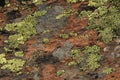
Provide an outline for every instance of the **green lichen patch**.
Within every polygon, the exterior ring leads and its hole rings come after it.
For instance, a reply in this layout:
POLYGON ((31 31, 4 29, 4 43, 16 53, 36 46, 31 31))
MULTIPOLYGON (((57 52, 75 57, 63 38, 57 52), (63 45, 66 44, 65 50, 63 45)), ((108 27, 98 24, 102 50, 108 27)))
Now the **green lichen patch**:
POLYGON ((9 47, 13 47, 16 48, 20 45, 18 44, 24 44, 24 41, 27 39, 23 39, 25 38, 20 34, 17 34, 9 36, 8 40, 9 46, 9 47))
POLYGON ((7 43, 8 41, 9 47, 17 48, 20 44, 24 44, 25 41, 29 38, 31 37, 29 36, 36 34, 37 33, 35 27, 36 23, 37 25, 36 18, 37 16, 41 16, 45 14, 47 12, 44 10, 42 11, 38 11, 36 12, 32 15, 28 15, 25 19, 20 22, 15 23, 7 24, 5 27, 6 30, 11 32, 15 32, 18 34, 10 35, 9 37, 7 43))
POLYGON ((102 72, 105 74, 110 74, 111 73, 113 69, 111 68, 104 68, 102 72))
POLYGON ((22 68, 25 63, 26 62, 20 59, 10 59, 12 60, 7 60, 6 64, 5 64, 0 68, 3 69, 7 69, 13 72, 17 72, 21 70, 22 70, 22 68))
POLYGON ((93 53, 98 53, 100 51, 100 47, 99 47, 95 45, 91 46, 85 46, 84 50, 83 51, 83 52, 88 54, 93 53))
POLYGON ((88 18, 88 27, 87 25, 86 29, 94 29, 100 33, 100 34, 97 35, 100 36, 101 40, 102 41, 107 44, 108 43, 111 41, 113 37, 119 36, 118 30, 119 32, 120 26, 119 27, 120 23, 120 16, 118 8, 114 6, 106 7, 108 6, 102 5, 104 6, 96 7, 97 8, 93 11, 89 11, 91 10, 85 11, 85 10, 80 13, 79 16, 82 18, 88 18))
POLYGON ((78 65, 76 64, 81 65, 80 68, 80 70, 92 70, 93 71, 100 67, 99 61, 100 61, 102 56, 100 54, 99 56, 100 49, 101 48, 95 45, 91 46, 88 46, 84 47, 84 50, 76 49, 71 50, 70 54, 72 59, 74 60, 68 63, 70 65, 78 65))
POLYGON ((87 65, 91 70, 95 70, 96 69, 101 66, 100 65, 98 62, 99 60, 100 62, 101 56, 97 54, 89 54, 88 57, 87 61, 87 65))
POLYGON ((1 53, 3 54, 0 54, 0 64, 3 64, 7 62, 7 61, 5 57, 5 53, 1 53))
POLYGON ((65 73, 65 70, 61 69, 63 70, 58 70, 56 74, 58 76, 63 75, 61 74, 65 73))
POLYGON ((13 54, 18 57, 23 57, 24 55, 23 51, 18 51, 13 54))

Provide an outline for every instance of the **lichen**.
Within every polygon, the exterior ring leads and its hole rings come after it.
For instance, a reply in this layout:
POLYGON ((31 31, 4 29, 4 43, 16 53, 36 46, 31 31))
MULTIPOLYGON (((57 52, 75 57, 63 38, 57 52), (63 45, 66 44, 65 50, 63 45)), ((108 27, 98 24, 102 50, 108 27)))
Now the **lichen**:
POLYGON ((7 69, 13 72, 17 72, 21 70, 22 70, 22 68, 25 63, 25 61, 20 59, 10 59, 12 60, 7 60, 6 64, 5 64, 0 68, 3 69, 7 69))
POLYGON ((61 69, 63 70, 58 70, 56 74, 58 76, 63 75, 61 74, 65 73, 65 70, 61 69))
POLYGON ((5 27, 6 30, 8 31, 17 33, 18 34, 11 35, 9 36, 8 41, 7 41, 10 47, 17 48, 20 44, 24 44, 25 41, 30 38, 31 35, 35 35, 37 33, 35 27, 33 26, 35 26, 37 22, 36 23, 36 18, 37 16, 41 16, 45 14, 47 12, 44 10, 42 11, 33 12, 35 13, 32 15, 28 15, 26 18, 19 22, 7 24, 5 27))
POLYGON ((108 67, 104 68, 102 72, 105 74, 110 74, 111 73, 113 69, 111 68, 106 68, 108 67))
POLYGON ((24 55, 23 51, 18 51, 13 54, 18 57, 23 57, 24 55))
POLYGON ((76 64, 81 65, 80 68, 80 70, 90 70, 94 71, 96 69, 100 67, 99 61, 100 61, 102 56, 100 54, 99 56, 100 47, 99 47, 95 45, 91 46, 88 46, 84 47, 84 50, 76 49, 71 50, 70 54, 72 59, 74 60, 68 63, 70 65, 78 65, 76 64))
POLYGON ((3 54, 0 54, 0 64, 3 64, 7 62, 7 61, 5 57, 5 53, 1 53, 3 54))

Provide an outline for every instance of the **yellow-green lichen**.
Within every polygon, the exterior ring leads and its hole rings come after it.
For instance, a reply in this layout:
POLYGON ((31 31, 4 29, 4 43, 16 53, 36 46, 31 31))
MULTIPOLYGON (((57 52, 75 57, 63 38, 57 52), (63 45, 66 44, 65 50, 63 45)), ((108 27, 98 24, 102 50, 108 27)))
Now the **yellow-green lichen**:
POLYGON ((18 57, 23 57, 24 56, 23 51, 18 51, 13 54, 18 57))
POLYGON ((104 68, 102 72, 105 74, 110 74, 111 73, 113 69, 111 68, 106 68, 108 67, 104 68))
POLYGON ((7 62, 7 61, 5 57, 5 53, 1 53, 3 54, 0 54, 0 64, 3 64, 7 62))
POLYGON ((61 69, 63 70, 58 70, 56 74, 58 76, 63 75, 61 74, 65 73, 65 70, 61 69))
POLYGON ((25 63, 25 61, 21 59, 10 59, 12 60, 7 60, 6 64, 5 64, 0 68, 3 69, 7 69, 13 72, 17 72, 21 70, 22 70, 22 68, 25 63))
POLYGON ((31 37, 29 36, 36 34, 37 33, 35 27, 36 23, 37 25, 36 18, 37 16, 41 16, 45 14, 46 12, 44 9, 43 11, 38 11, 33 13, 35 14, 30 15, 29 14, 26 18, 19 22, 7 24, 5 27, 6 30, 8 31, 17 33, 18 34, 11 35, 9 36, 8 41, 7 41, 10 47, 17 48, 20 44, 24 44, 25 41, 29 38, 31 37))

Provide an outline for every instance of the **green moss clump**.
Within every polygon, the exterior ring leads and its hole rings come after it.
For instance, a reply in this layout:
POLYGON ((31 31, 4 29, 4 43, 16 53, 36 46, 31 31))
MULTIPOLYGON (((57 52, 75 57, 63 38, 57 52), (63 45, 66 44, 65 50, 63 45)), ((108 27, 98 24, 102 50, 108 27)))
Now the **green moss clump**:
POLYGON ((73 59, 74 59, 79 56, 80 51, 81 53, 80 49, 74 49, 72 50, 71 50, 70 54, 73 59))
POLYGON ((68 39, 69 37, 69 35, 64 33, 59 35, 61 36, 60 37, 64 39, 68 39))
POLYGON ((84 0, 67 0, 67 3, 76 3, 80 1, 86 1, 84 0))
POLYGON ((113 69, 111 68, 104 68, 102 72, 105 74, 110 74, 111 73, 113 69))
POLYGON ((13 54, 18 57, 23 57, 24 56, 23 51, 18 51, 13 54))
POLYGON ((5 57, 5 53, 1 53, 3 54, 0 54, 0 64, 3 64, 7 62, 7 61, 5 57))
POLYGON ((71 13, 75 12, 70 9, 67 9, 65 10, 60 14, 56 16, 56 19, 61 19, 63 17, 68 17, 70 14, 71 13))
POLYGON ((41 0, 32 0, 32 3, 36 4, 34 5, 39 5, 43 3, 43 1, 41 0))
POLYGON ((88 6, 95 6, 96 7, 101 6, 108 2, 108 0, 89 0, 89 2, 88 6))
POLYGON ((44 43, 48 43, 49 41, 49 39, 47 38, 43 38, 42 42, 44 43))
POLYGON ((100 47, 99 47, 95 45, 91 46, 86 46, 83 51, 84 53, 89 54, 94 53, 98 53, 100 51, 100 47))
POLYGON ((97 69, 100 65, 98 62, 101 58, 101 56, 97 54, 92 54, 94 53, 88 55, 87 63, 88 69, 89 67, 92 71, 93 70, 97 69))
POLYGON ((85 49, 81 51, 80 49, 75 49, 71 50, 70 54, 72 59, 73 59, 73 61, 68 63, 70 65, 78 65, 76 64, 81 65, 80 68, 80 69, 84 71, 85 70, 90 70, 94 71, 95 69, 99 68, 100 65, 99 62, 101 59, 101 55, 99 55, 100 47, 99 47, 95 45, 91 46, 87 46, 83 48, 85 49))
POLYGON ((45 14, 47 12, 44 10, 42 11, 38 11, 33 14, 34 15, 29 15, 24 19, 20 22, 8 24, 5 26, 5 29, 8 31, 17 33, 18 34, 10 35, 9 37, 7 42, 8 42, 10 47, 17 48, 20 44, 24 44, 25 41, 29 38, 30 38, 31 35, 35 35, 37 33, 35 27, 36 23, 37 25, 36 18, 37 16, 41 16, 45 14))
MULTIPOLYGON (((15 48, 18 48, 20 44, 24 44, 25 41, 31 37, 29 36, 35 35, 37 33, 35 28, 36 24, 37 24, 36 19, 37 16, 41 16, 45 14, 47 12, 44 10, 42 11, 38 11, 33 13, 35 14, 29 15, 21 21, 19 22, 7 24, 5 27, 5 31, 6 30, 15 34, 10 35, 8 38, 9 39, 4 42, 8 44, 8 45, 4 47, 4 48, 6 52, 6 53, 9 52, 15 53, 13 54, 17 57, 22 57, 24 56, 23 51, 18 51, 16 52, 15 48), (10 49, 11 47, 12 49, 12 50, 10 49)), ((21 59, 15 59, 17 58, 13 59, 7 60, 6 61, 5 54, 0 54, 0 56, 1 60, 0 58, 1 69, 7 69, 13 72, 20 72, 18 71, 22 70, 23 67, 25 63, 25 61, 21 59)))
POLYGON ((65 70, 58 70, 56 74, 58 76, 63 75, 61 74, 65 73, 65 70))
MULTIPOLYGON (((90 10, 86 11, 85 10, 81 12, 79 16, 82 18, 88 18, 88 24, 86 28, 87 29, 94 29, 100 33, 100 34, 97 35, 100 36, 102 42, 103 41, 105 43, 109 43, 112 39, 113 37, 120 36, 119 29, 120 31, 120 19, 119 8, 115 6, 112 5, 109 7, 105 5, 101 5, 103 6, 97 6, 97 7, 95 6, 96 9, 93 11, 90 10), (106 34, 108 35, 103 35, 106 34)), ((99 3, 99 0, 95 0, 98 1, 99 3)), ((106 0, 105 0, 106 2, 108 1, 106 0)), ((105 1, 101 2, 102 3, 105 1)), ((93 0, 89 0, 91 1, 93 0)))
POLYGON ((17 34, 9 36, 8 40, 9 46, 10 47, 12 47, 17 48, 19 44, 24 44, 24 41, 27 39, 23 39, 25 38, 20 34, 17 34))
POLYGON ((5 64, 0 68, 3 69, 7 69, 13 72, 17 72, 21 70, 22 70, 22 68, 25 63, 26 62, 20 59, 10 59, 12 60, 7 60, 6 64, 5 64))
POLYGON ((101 30, 100 36, 102 37, 102 41, 105 43, 110 43, 108 42, 112 41, 113 34, 111 28, 105 28, 102 32, 101 30))

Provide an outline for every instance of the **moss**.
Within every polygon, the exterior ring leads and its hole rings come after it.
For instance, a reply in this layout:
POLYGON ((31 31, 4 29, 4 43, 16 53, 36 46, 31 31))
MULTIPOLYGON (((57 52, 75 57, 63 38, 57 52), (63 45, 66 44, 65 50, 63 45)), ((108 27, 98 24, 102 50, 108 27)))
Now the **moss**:
POLYGON ((80 50, 81 49, 74 49, 72 50, 71 50, 70 54, 73 59, 79 56, 80 50))
POLYGON ((12 47, 17 48, 19 44, 24 44, 24 41, 27 39, 23 39, 25 38, 20 34, 17 34, 9 36, 8 40, 9 46, 10 47, 12 47))
POLYGON ((61 19, 63 17, 68 17, 71 13, 75 14, 76 12, 70 9, 67 9, 65 10, 60 14, 56 16, 56 19, 61 19))
POLYGON ((74 60, 67 64, 72 65, 80 65, 80 70, 84 70, 82 71, 88 70, 92 70, 93 71, 100 67, 99 61, 100 61, 102 56, 100 54, 99 56, 100 49, 101 48, 95 45, 91 46, 85 46, 83 50, 77 49, 75 49, 71 50, 70 54, 72 59, 74 60))
POLYGON ((7 61, 5 57, 5 53, 1 53, 3 54, 0 54, 0 64, 3 64, 7 62, 7 61))
POLYGON ((70 32, 69 35, 72 36, 77 36, 78 34, 74 32, 70 32))
POLYGON ((80 1, 86 1, 84 0, 67 0, 67 3, 76 3, 80 1))
POLYGON ((24 56, 23 51, 18 51, 13 54, 18 57, 23 57, 24 56))
POLYGON ((42 42, 44 43, 48 43, 49 41, 49 39, 47 38, 43 38, 42 42))
POLYGON ((20 59, 10 59, 12 60, 7 60, 6 64, 5 64, 0 68, 3 69, 7 69, 13 72, 17 72, 21 70, 22 70, 22 68, 25 63, 26 62, 20 59))
POLYGON ((32 0, 32 3, 36 4, 34 5, 39 5, 43 3, 42 0, 32 0))
POLYGON ((65 73, 65 70, 58 70, 56 74, 58 76, 63 75, 61 74, 65 73))
POLYGON ((35 12, 33 15, 28 15, 25 19, 20 22, 8 24, 5 26, 5 29, 8 31, 17 33, 18 34, 10 35, 8 39, 8 43, 10 47, 17 48, 20 44, 24 44, 25 41, 29 38, 30 38, 31 35, 35 35, 37 33, 35 27, 33 26, 35 26, 37 22, 36 23, 36 18, 37 16, 41 16, 45 14, 47 12, 45 10, 41 11, 39 11, 35 12))
MULTIPOLYGON (((45 10, 42 11, 38 11, 33 13, 35 14, 29 15, 21 21, 19 22, 7 24, 5 27, 5 30, 9 31, 11 34, 11 32, 15 34, 9 35, 8 40, 5 41, 5 43, 9 45, 4 45, 6 46, 4 48, 7 54, 7 52, 15 53, 13 54, 17 57, 23 58, 22 57, 24 56, 23 51, 17 51, 17 53, 15 48, 19 48, 20 43, 21 44, 24 44, 25 41, 31 37, 29 36, 35 35, 37 33, 35 27, 35 26, 37 22, 36 23, 36 18, 37 16, 41 16, 45 14, 46 12, 45 10), (11 49, 12 47, 12 51, 11 49)), ((0 58, 1 69, 5 70, 6 69, 10 70, 12 72, 20 72, 18 71, 22 70, 23 67, 25 63, 25 61, 21 59, 13 58, 15 59, 6 60, 5 55, 6 54, 0 54, 0 56, 1 60, 0 58)))
POLYGON ((72 61, 68 63, 68 66, 72 66, 77 65, 77 62, 73 61, 72 61))
MULTIPOLYGON (((120 27, 120 19, 119 8, 115 6, 112 5, 109 7, 105 5, 101 5, 103 6, 97 6, 95 10, 93 11, 89 11, 91 10, 85 11, 85 10, 80 13, 79 16, 82 18, 88 18, 88 24, 86 28, 87 29, 94 29, 100 33, 100 34, 97 35, 100 36, 101 36, 101 40, 105 43, 109 43, 112 39, 114 37, 115 37, 119 36, 119 32, 118 34, 120 27), (111 34, 108 34, 109 33, 111 34), (105 35, 106 34, 108 35, 105 35)), ((99 4, 105 3, 103 2, 105 1, 101 0, 101 3, 99 4)), ((94 2, 98 1, 99 3, 99 0, 97 0, 94 2)), ((111 4, 113 4, 112 1, 111 4)), ((93 0, 89 0, 91 1, 93 0)))
POLYGON ((105 5, 106 2, 107 4, 108 0, 89 0, 89 2, 88 6, 96 6, 96 7, 100 6, 105 5))
POLYGON ((105 43, 110 43, 108 42, 112 41, 113 35, 111 28, 105 28, 102 32, 101 30, 100 36, 102 37, 102 41, 105 43))
POLYGON ((112 72, 112 68, 104 68, 102 72, 105 74, 110 74, 112 72))
POLYGON ((95 45, 91 46, 85 46, 84 50, 82 51, 87 54, 94 53, 98 53, 100 51, 100 47, 95 45))
POLYGON ((87 65, 89 68, 89 69, 93 70, 97 69, 100 65, 98 62, 101 58, 101 56, 97 54, 92 54, 94 53, 90 54, 89 53, 87 61, 87 65))
POLYGON ((69 38, 69 35, 64 33, 59 35, 61 36, 60 37, 64 39, 65 39, 69 38))
POLYGON ((49 33, 51 31, 48 29, 46 30, 45 30, 41 33, 44 34, 49 33))

